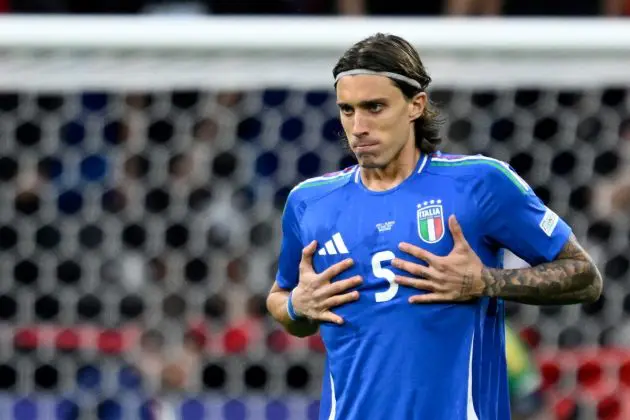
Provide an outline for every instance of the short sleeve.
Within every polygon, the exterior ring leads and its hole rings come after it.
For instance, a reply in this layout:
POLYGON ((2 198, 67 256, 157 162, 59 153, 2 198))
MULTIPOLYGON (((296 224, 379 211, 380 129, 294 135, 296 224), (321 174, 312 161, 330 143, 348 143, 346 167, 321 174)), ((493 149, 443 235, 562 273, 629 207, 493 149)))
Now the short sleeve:
POLYGON ((556 213, 546 206, 529 185, 508 164, 498 161, 490 161, 482 172, 481 181, 477 184, 479 201, 478 207, 483 223, 482 230, 485 237, 501 247, 509 250, 532 266, 553 260, 566 243, 571 233, 571 228, 556 213))
POLYGON ((297 285, 299 276, 299 265, 301 258, 303 245, 301 239, 299 220, 299 202, 296 198, 294 192, 289 195, 282 216, 282 235, 276 280, 279 287, 287 290, 291 290, 297 285))

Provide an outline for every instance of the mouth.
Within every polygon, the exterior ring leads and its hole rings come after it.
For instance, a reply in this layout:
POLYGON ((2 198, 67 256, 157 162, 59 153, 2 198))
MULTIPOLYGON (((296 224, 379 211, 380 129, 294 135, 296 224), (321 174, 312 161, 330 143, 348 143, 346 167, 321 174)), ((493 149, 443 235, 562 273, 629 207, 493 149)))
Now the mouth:
POLYGON ((376 149, 379 145, 379 143, 374 141, 369 141, 371 142, 363 142, 356 144, 355 143, 354 150, 357 152, 365 152, 370 151, 376 149))

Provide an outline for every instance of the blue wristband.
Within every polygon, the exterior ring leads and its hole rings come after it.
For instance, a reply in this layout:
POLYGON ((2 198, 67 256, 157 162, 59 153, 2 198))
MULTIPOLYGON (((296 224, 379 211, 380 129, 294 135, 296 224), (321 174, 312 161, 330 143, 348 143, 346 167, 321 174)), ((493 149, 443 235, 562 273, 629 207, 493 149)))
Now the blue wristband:
POLYGON ((287 311, 289 316, 293 321, 297 321, 305 318, 298 315, 297 315, 293 306, 292 299, 292 295, 293 291, 291 291, 288 297, 287 304, 287 311))

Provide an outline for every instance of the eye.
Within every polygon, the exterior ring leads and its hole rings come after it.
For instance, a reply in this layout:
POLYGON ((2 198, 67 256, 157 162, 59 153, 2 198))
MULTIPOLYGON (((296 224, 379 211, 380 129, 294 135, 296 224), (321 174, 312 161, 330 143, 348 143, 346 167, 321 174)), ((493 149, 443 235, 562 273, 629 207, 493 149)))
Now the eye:
POLYGON ((373 113, 377 113, 383 110, 383 104, 379 103, 372 103, 368 105, 368 110, 373 113))
POLYGON ((341 104, 340 106, 339 104, 339 108, 342 113, 346 115, 351 115, 353 111, 352 107, 348 105, 345 104, 341 104))

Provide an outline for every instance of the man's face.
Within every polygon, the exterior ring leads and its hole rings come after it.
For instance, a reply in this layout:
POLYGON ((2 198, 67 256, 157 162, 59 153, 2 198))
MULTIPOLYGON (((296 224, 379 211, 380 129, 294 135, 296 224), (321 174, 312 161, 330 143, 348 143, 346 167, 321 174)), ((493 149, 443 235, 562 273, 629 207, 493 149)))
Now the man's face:
POLYGON ((337 103, 340 109, 340 118, 351 149, 362 167, 369 168, 383 168, 399 155, 404 146, 415 141, 413 134, 413 121, 421 115, 426 102, 426 93, 420 93, 410 100, 406 99, 398 87, 387 77, 376 75, 356 75, 342 77, 337 84, 337 103))

